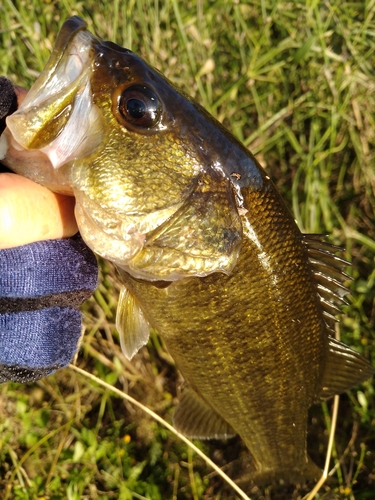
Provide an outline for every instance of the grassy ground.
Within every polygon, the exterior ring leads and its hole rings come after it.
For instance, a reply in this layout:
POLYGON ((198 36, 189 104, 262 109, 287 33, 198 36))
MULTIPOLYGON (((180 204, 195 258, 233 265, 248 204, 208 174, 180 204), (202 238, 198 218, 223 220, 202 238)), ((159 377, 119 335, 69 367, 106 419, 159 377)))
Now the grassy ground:
MULTIPOLYGON (((191 2, 138 0, 102 2, 84 1, 3 0, 0 6, 0 71, 17 83, 29 87, 46 62, 60 24, 73 13, 81 15, 97 35, 133 49, 195 97, 253 151, 270 174, 291 207, 302 231, 330 233, 332 242, 346 247, 346 258, 353 262, 350 305, 345 308, 341 331, 343 340, 370 358, 375 359, 374 303, 375 211, 374 145, 375 141, 375 0, 341 1, 224 0, 191 2)), ((0 495, 2 499, 195 499, 231 499, 238 498, 209 468, 172 435, 136 409, 68 368, 33 385, 6 384, 0 387, 0 495)), ((114 324, 118 287, 105 265, 100 287, 84 308, 86 334, 77 362, 79 366, 126 391, 170 421, 180 377, 157 335, 130 363, 122 357, 114 324)), ((375 498, 375 393, 371 381, 342 397, 333 461, 338 469, 317 498, 361 500, 375 498)), ((309 418, 309 451, 318 464, 324 464, 330 403, 312 408, 309 418)), ((247 453, 239 440, 197 444, 232 476, 247 453)), ((275 486, 251 491, 252 499, 300 499, 312 485, 299 487, 275 486)))

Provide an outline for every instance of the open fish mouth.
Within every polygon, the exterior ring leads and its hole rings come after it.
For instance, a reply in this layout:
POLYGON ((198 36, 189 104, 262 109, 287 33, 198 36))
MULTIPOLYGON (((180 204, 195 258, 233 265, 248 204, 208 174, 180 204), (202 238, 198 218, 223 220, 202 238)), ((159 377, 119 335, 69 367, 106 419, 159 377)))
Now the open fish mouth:
POLYGON ((92 66, 95 56, 94 46, 97 41, 93 35, 87 31, 85 23, 77 17, 73 17, 64 24, 59 34, 53 51, 45 68, 35 83, 18 110, 7 119, 7 125, 14 139, 20 148, 43 151, 47 156, 55 170, 70 161, 90 154, 98 145, 101 141, 103 134, 100 110, 93 104, 90 80, 92 66))

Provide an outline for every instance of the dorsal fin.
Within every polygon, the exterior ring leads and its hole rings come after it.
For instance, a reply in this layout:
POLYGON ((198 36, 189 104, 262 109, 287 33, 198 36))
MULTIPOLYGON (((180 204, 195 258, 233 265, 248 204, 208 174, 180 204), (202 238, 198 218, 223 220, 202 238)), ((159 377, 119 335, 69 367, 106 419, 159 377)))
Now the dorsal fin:
POLYGON ((236 433, 230 425, 200 396, 190 387, 184 389, 180 397, 179 405, 177 407, 173 416, 173 424, 177 431, 190 438, 209 439, 220 439, 234 436, 236 433))
POLYGON ((330 333, 334 333, 335 328, 336 316, 340 311, 340 306, 347 303, 345 296, 351 291, 343 284, 347 281, 352 279, 344 270, 350 263, 336 254, 343 251, 342 247, 335 246, 323 241, 326 235, 314 234, 302 234, 303 242, 307 249, 309 261, 313 272, 318 294, 322 308, 326 326, 330 333))

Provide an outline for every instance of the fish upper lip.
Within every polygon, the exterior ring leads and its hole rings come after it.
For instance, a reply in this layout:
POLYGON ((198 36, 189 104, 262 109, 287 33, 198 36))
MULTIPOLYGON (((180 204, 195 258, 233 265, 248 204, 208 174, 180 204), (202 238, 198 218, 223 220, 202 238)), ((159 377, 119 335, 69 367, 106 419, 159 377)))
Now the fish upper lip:
POLYGON ((66 68, 71 82, 78 78, 89 61, 89 52, 92 47, 92 36, 87 32, 79 32, 73 40, 73 44, 70 50, 68 61, 66 68))
POLYGON ((87 30, 83 21, 74 18, 65 23, 60 33, 50 58, 45 68, 27 95, 19 109, 7 119, 7 125, 13 137, 22 149, 38 149, 48 156, 52 165, 56 169, 68 162, 78 157, 83 156, 96 147, 99 142, 100 114, 96 107, 92 102, 91 89, 91 77, 92 65, 95 58, 95 44, 98 40, 87 30), (87 132, 91 126, 91 134, 87 132))
MULTIPOLYGON (((49 96, 55 96, 61 93, 65 93, 71 85, 75 86, 79 89, 81 82, 84 78, 86 72, 90 67, 93 58, 92 47, 92 36, 87 32, 79 32, 72 41, 72 45, 67 48, 50 82, 53 85, 56 81, 56 91, 49 94, 49 96)), ((44 94, 48 95, 48 87, 40 95, 39 102, 42 102, 44 98, 44 94)), ((38 105, 38 100, 32 104, 34 105, 38 105)))
POLYGON ((94 56, 93 45, 94 37, 87 31, 80 31, 68 43, 63 53, 57 62, 47 73, 47 79, 43 78, 46 71, 45 69, 39 78, 43 79, 41 90, 38 84, 38 79, 35 85, 36 91, 31 90, 26 97, 19 109, 24 111, 32 107, 36 107, 46 100, 66 92, 67 88, 81 79, 86 69, 88 69, 94 56))

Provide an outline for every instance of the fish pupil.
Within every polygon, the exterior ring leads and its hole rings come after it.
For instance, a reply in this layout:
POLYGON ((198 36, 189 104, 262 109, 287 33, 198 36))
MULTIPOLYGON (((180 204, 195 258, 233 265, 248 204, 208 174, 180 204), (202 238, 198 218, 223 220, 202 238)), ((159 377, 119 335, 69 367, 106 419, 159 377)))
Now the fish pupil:
POLYGON ((127 111, 129 115, 133 118, 138 119, 143 117, 146 113, 146 108, 145 104, 141 101, 137 99, 129 99, 127 102, 127 111))

